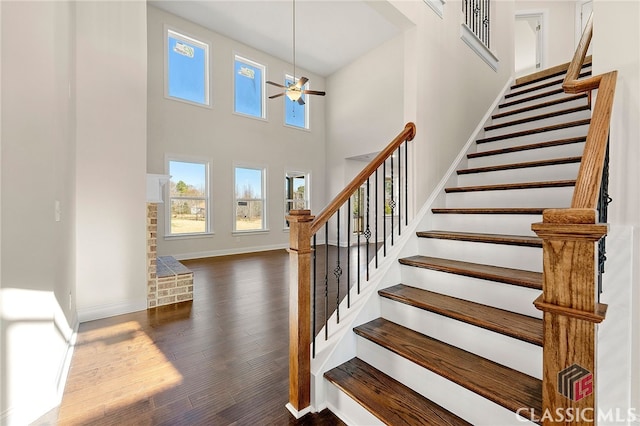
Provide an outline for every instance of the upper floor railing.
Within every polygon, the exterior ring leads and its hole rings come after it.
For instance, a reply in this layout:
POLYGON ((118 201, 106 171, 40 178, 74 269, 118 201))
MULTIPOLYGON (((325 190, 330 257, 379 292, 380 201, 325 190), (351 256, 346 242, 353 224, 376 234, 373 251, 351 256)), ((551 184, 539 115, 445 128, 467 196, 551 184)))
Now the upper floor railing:
POLYGON ((490 48, 490 0, 463 0, 462 5, 462 9, 464 16, 464 23, 478 38, 487 48, 490 48))
POLYGON ((336 324, 340 322, 341 306, 350 309, 352 293, 359 294, 363 283, 369 280, 371 268, 378 268, 378 258, 386 256, 388 247, 393 246, 407 224, 409 211, 408 144, 414 138, 416 129, 414 123, 409 123, 315 218, 309 210, 292 210, 287 218, 290 224, 290 302, 289 407, 292 411, 301 412, 310 405, 310 359, 315 356, 317 339, 328 339, 330 324, 329 319, 333 314, 336 324))

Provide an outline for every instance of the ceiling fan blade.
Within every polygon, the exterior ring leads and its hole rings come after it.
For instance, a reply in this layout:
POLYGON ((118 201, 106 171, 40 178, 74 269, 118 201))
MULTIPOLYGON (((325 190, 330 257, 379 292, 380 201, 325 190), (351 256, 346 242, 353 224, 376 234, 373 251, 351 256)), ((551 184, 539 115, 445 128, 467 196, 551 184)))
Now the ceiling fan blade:
POLYGON ((269 99, 273 99, 281 96, 284 96, 285 94, 283 91, 282 93, 274 94, 276 95, 269 96, 269 99))
POLYGON ((281 84, 270 81, 266 81, 266 83, 272 85, 282 88, 286 88, 286 86, 282 85, 281 84))
POLYGON ((309 80, 307 77, 301 76, 303 77, 300 77, 298 81, 297 81, 295 86, 298 88, 302 88, 309 80))
POLYGON ((303 99, 302 98, 301 96, 297 101, 298 104, 300 105, 304 105, 305 103, 303 99))
POLYGON ((302 93, 305 94, 316 95, 325 96, 326 93, 323 91, 306 90, 302 90, 302 93))

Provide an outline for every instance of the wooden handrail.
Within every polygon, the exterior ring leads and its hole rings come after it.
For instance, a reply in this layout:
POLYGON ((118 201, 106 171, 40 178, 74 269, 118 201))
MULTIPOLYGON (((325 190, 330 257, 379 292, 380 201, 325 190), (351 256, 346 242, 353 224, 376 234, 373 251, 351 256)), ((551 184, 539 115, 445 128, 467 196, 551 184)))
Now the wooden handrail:
POLYGON ((593 12, 589 17, 580 41, 573 58, 568 68, 563 84, 564 92, 573 94, 589 92, 598 88, 598 97, 596 105, 594 106, 582 160, 580 167, 571 205, 572 208, 597 208, 598 199, 602 177, 611 116, 617 76, 617 70, 607 73, 580 80, 579 76, 593 35, 593 12))
POLYGON ((373 159, 316 217, 311 224, 311 235, 315 234, 351 196, 358 188, 364 184, 367 180, 393 153, 403 142, 413 140, 416 132, 415 123, 409 122, 390 144, 373 159))
MULTIPOLYGON (((596 213, 604 171, 617 71, 613 71, 584 79, 579 79, 593 32, 593 14, 588 21, 563 83, 565 93, 574 94, 588 92, 593 111, 570 209, 544 210, 543 222, 533 224, 532 228, 543 241, 543 293, 533 304, 543 312, 544 337, 543 350, 543 413, 589 412, 596 413, 596 352, 597 342, 596 325, 605 318, 606 306, 598 302, 596 296, 596 243, 607 234, 607 225, 600 223, 596 213), (579 397, 560 390, 558 384, 559 378, 575 365, 582 369, 585 388, 579 388, 579 397), (598 89, 596 103, 591 102, 591 91, 598 89)), ((596 424, 597 420, 578 419, 574 421, 562 421, 568 425, 596 424)), ((553 419, 544 418, 543 426, 555 424, 553 419)))

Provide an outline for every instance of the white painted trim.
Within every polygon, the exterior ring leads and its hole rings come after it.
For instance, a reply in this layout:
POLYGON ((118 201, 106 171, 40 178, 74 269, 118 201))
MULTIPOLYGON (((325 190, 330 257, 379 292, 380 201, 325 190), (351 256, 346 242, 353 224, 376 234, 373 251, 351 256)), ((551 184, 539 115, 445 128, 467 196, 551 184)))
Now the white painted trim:
POLYGON ((548 60, 549 43, 548 38, 548 17, 549 13, 548 9, 532 9, 528 10, 520 10, 515 12, 515 19, 526 17, 540 16, 541 21, 540 42, 541 46, 539 46, 541 52, 540 63, 540 67, 532 72, 536 72, 547 68, 548 60))
POLYGON ((173 257, 177 260, 186 260, 204 258, 239 254, 259 252, 283 249, 288 249, 288 243, 279 244, 263 246, 245 247, 237 249, 226 249, 197 252, 192 252, 180 254, 173 254, 173 257))
POLYGON ((67 340, 67 348, 66 353, 57 375, 56 380, 57 403, 60 404, 62 400, 74 351, 78 333, 79 323, 76 317, 73 324, 71 336, 67 340))
POLYGON ((445 0, 422 0, 441 18, 443 18, 445 0))
POLYGON ((296 419, 299 419, 305 415, 311 412, 312 412, 311 407, 312 406, 309 406, 299 411, 294 408, 291 404, 292 403, 287 403, 285 406, 291 413, 296 419))
POLYGON ((147 309, 147 303, 146 298, 139 300, 131 300, 124 302, 94 306, 86 308, 78 308, 78 321, 81 323, 94 320, 145 310, 147 309))
POLYGON ((495 71, 497 71, 499 61, 496 55, 480 41, 476 35, 463 23, 461 26, 461 39, 486 63, 495 71))

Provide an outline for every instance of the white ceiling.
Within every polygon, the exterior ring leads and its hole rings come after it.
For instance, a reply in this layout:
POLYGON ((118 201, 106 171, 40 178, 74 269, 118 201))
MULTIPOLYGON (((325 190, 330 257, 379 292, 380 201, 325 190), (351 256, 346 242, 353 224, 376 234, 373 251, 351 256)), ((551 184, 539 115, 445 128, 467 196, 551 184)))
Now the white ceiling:
MULTIPOLYGON (((365 53, 397 35, 411 24, 384 0, 363 0, 296 0, 296 66, 323 76, 328 76, 365 53)), ((149 0, 150 4, 203 26, 225 36, 251 46, 290 63, 293 61, 293 41, 292 0, 240 0, 230 1, 208 0, 198 1, 176 0, 149 0)))

